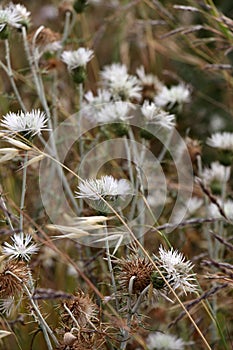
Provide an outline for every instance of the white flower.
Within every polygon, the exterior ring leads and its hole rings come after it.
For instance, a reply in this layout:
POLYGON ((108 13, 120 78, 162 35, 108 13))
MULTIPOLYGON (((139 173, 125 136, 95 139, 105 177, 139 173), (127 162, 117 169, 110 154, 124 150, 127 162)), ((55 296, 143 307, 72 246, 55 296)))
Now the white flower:
POLYGON ((146 74, 143 66, 140 67, 136 69, 136 73, 140 80, 142 85, 147 86, 151 86, 155 88, 161 90, 164 85, 155 75, 151 74, 146 74))
POLYGON ((104 87, 108 88, 112 94, 113 98, 116 100, 121 100, 126 101, 132 99, 141 100, 141 86, 139 80, 134 76, 128 74, 127 69, 125 65, 117 64, 113 64, 109 66, 105 66, 101 74, 102 79, 104 87))
POLYGON ((99 89, 97 90, 97 94, 95 97, 92 91, 88 91, 84 96, 85 99, 82 110, 82 115, 83 115, 91 119, 96 119, 95 115, 100 111, 104 104, 110 102, 111 98, 111 93, 107 90, 103 89, 99 89))
POLYGON ((176 217, 178 221, 183 221, 183 220, 191 217, 202 207, 203 203, 203 199, 197 197, 193 197, 189 199, 187 203, 182 203, 180 207, 177 211, 176 213, 176 217))
POLYGON ((201 198, 195 197, 193 197, 189 199, 187 206, 187 210, 189 215, 187 216, 192 216, 203 204, 203 200, 201 198))
POLYGON ((175 115, 169 113, 163 110, 152 102, 150 104, 150 102, 146 100, 143 104, 141 108, 142 113, 148 122, 152 122, 163 128, 171 130, 175 125, 175 115))
POLYGON ((2 31, 6 25, 8 25, 12 27, 19 28, 23 26, 24 24, 28 25, 29 23, 29 19, 30 13, 23 5, 10 3, 5 9, 0 8, 0 26, 2 31))
POLYGON ((81 183, 78 187, 78 191, 75 192, 77 198, 85 198, 96 201, 99 201, 101 197, 105 198, 108 197, 112 199, 119 197, 123 198, 127 195, 131 193, 131 187, 129 181, 124 179, 119 180, 110 175, 110 176, 106 175, 101 177, 100 179, 88 179, 81 183))
POLYGON ((115 102, 107 103, 96 113, 95 117, 97 121, 101 123, 105 123, 119 121, 126 121, 131 117, 128 115, 130 108, 130 104, 127 102, 121 101, 117 101, 115 102))
MULTIPOLYGON (((226 216, 229 220, 233 220, 233 201, 230 199, 228 199, 223 203, 221 199, 218 199, 218 203, 223 210, 226 216)), ((208 213, 210 217, 218 219, 223 218, 223 217, 219 211, 218 207, 213 203, 211 203, 208 207, 208 213)))
POLYGON ((162 88, 157 95, 156 95, 154 100, 157 105, 161 107, 165 107, 172 108, 176 103, 180 105, 181 105, 190 101, 190 89, 186 86, 184 84, 180 84, 176 86, 172 86, 170 89, 165 86, 162 87, 162 88))
POLYGON ((149 350, 183 350, 185 344, 182 339, 175 337, 177 336, 162 333, 158 332, 154 333, 150 333, 147 339, 146 343, 149 350))
POLYGON ((37 135, 35 134, 40 134, 42 130, 46 128, 47 119, 45 113, 40 111, 38 108, 37 110, 33 110, 29 112, 24 113, 23 111, 18 112, 17 114, 13 112, 10 112, 3 116, 3 119, 0 125, 4 126, 12 132, 15 133, 22 133, 25 137, 29 136, 30 137, 37 135))
POLYGON ((218 162, 214 162, 210 164, 210 168, 205 168, 202 173, 202 177, 205 181, 206 184, 210 184, 214 181, 219 181, 220 183, 224 183, 228 181, 230 177, 231 167, 229 166, 225 166, 221 164, 218 162))
POLYGON ((101 76, 104 82, 115 82, 118 78, 120 79, 124 78, 129 75, 128 74, 127 72, 127 68, 125 65, 118 63, 113 63, 112 65, 108 65, 104 67, 103 71, 101 72, 101 76))
POLYGON ((24 5, 18 4, 11 4, 10 3, 9 8, 11 8, 13 13, 19 17, 21 19, 18 21, 20 25, 24 24, 29 24, 29 19, 30 13, 26 8, 24 5))
POLYGON ((105 103, 110 102, 111 97, 111 93, 108 90, 104 89, 97 89, 97 94, 95 97, 92 91, 88 91, 84 96, 85 100, 90 104, 96 106, 101 105, 105 103))
POLYGON ((72 70, 78 67, 83 67, 85 68, 87 64, 93 57, 93 50, 81 47, 78 50, 74 51, 64 51, 61 56, 61 60, 67 65, 69 70, 72 70))
POLYGON ((14 309, 15 309, 15 300, 13 296, 11 296, 5 299, 0 299, 0 311, 2 314, 6 314, 7 317, 9 317, 14 309))
POLYGON ((155 256, 156 260, 158 261, 160 270, 172 288, 175 290, 178 288, 185 294, 188 292, 195 292, 196 290, 195 278, 195 274, 190 272, 193 268, 193 264, 189 261, 185 261, 185 258, 182 253, 181 253, 176 250, 171 249, 166 251, 161 245, 159 251, 159 258, 155 256))
POLYGON ((35 254, 36 254, 39 248, 38 248, 36 244, 31 244, 32 236, 29 234, 24 235, 23 233, 19 233, 21 234, 16 234, 12 237, 11 238, 13 242, 13 245, 10 245, 8 242, 4 243, 3 249, 3 253, 9 257, 11 259, 16 259, 20 258, 25 260, 28 261, 30 260, 30 255, 35 254))
POLYGON ((221 132, 223 133, 218 132, 213 134, 212 134, 210 138, 208 138, 206 143, 210 146, 216 148, 218 148, 224 150, 228 150, 233 151, 233 133, 229 132, 221 132))

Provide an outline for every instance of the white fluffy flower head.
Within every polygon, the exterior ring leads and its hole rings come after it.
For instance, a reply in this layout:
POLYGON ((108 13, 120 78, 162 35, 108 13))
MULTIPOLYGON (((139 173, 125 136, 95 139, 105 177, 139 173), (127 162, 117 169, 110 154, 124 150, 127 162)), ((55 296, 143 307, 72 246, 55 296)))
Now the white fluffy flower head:
POLYGON ((99 179, 88 179, 81 183, 78 187, 78 191, 75 192, 77 198, 84 198, 96 201, 102 200, 100 197, 107 198, 107 197, 112 198, 119 197, 123 198, 127 195, 131 193, 131 187, 129 181, 125 179, 119 179, 121 180, 116 179, 112 176, 107 175, 102 177, 99 179))
POLYGON ((19 234, 13 234, 15 235, 11 238, 13 242, 13 244, 12 245, 7 242, 4 244, 3 249, 3 253, 11 259, 17 259, 19 258, 28 261, 30 260, 30 255, 37 253, 38 249, 39 249, 36 244, 31 244, 32 238, 33 237, 29 234, 23 235, 25 234, 21 233, 19 234))
POLYGON ((152 86, 153 88, 161 90, 164 85, 163 84, 155 75, 151 74, 146 74, 143 66, 140 67, 136 69, 136 73, 142 85, 147 86, 152 86))
POLYGON ((111 98, 111 94, 108 90, 104 89, 97 89, 97 95, 94 95, 92 91, 88 91, 84 96, 85 100, 83 104, 82 113, 82 115, 87 117, 91 120, 95 120, 98 118, 96 118, 98 114, 106 103, 110 103, 111 98))
POLYGON ((121 101, 117 101, 115 102, 111 102, 104 105, 96 114, 95 118, 96 118, 98 122, 103 123, 109 123, 119 121, 126 121, 131 117, 129 116, 130 104, 127 102, 121 101))
POLYGON ((189 88, 185 85, 183 84, 179 84, 179 85, 168 88, 164 86, 155 97, 155 102, 158 106, 171 108, 176 104, 181 105, 190 101, 190 97, 191 93, 189 88))
POLYGON ((171 287, 175 290, 178 288, 185 294, 188 292, 195 292, 196 290, 195 278, 195 274, 191 272, 193 265, 190 261, 185 261, 185 258, 182 253, 181 253, 176 250, 171 249, 166 251, 161 245, 159 251, 159 258, 156 257, 157 261, 159 262, 160 268, 166 279, 169 283, 171 287))
POLYGON ((148 337, 146 343, 149 350, 183 350, 185 344, 182 339, 175 337, 177 336, 162 333, 158 332, 154 333, 150 333, 148 337))
POLYGON ((203 171, 202 176, 206 183, 207 184, 211 184, 211 182, 216 181, 220 181, 218 182, 223 183, 229 180, 230 176, 231 168, 230 166, 225 166, 221 164, 217 161, 210 164, 210 168, 205 168, 203 171))
MULTIPOLYGON (((218 203, 223 210, 226 216, 229 220, 233 220, 233 201, 230 199, 228 199, 223 203, 221 199, 217 199, 218 203)), ((208 207, 208 215, 213 218, 218 219, 223 218, 217 206, 213 203, 211 203, 208 207)))
POLYGON ((64 51, 61 56, 61 60, 66 64, 69 70, 72 70, 78 67, 83 67, 85 68, 87 64, 93 57, 93 50, 81 47, 78 50, 74 51, 64 51))
POLYGON ((156 124, 161 127, 169 130, 173 128, 175 125, 175 115, 169 113, 163 110, 154 103, 147 100, 145 100, 141 108, 142 113, 148 122, 151 122, 156 124))
POLYGON ((226 150, 233 151, 233 133, 229 132, 219 132, 212 134, 207 140, 207 144, 212 147, 217 148, 222 150, 226 150))
POLYGON ((29 19, 30 13, 31 12, 27 11, 26 7, 20 4, 15 4, 11 3, 5 8, 0 8, 0 26, 1 30, 0 31, 3 30, 6 25, 17 28, 21 28, 24 25, 29 25, 29 19))
POLYGON ((141 100, 141 86, 139 81, 136 76, 128 75, 126 66, 121 64, 116 63, 109 66, 105 66, 101 74, 102 79, 104 87, 110 90, 114 100, 120 100, 127 101, 132 99, 141 100))
POLYGON ((40 134, 43 129, 46 129, 47 123, 47 119, 45 113, 40 111, 38 108, 37 110, 33 110, 29 112, 24 113, 23 111, 17 112, 19 113, 10 112, 8 113, 4 116, 0 125, 4 126, 6 128, 11 132, 16 133, 21 133, 26 137, 32 137, 36 135, 36 134, 40 134))

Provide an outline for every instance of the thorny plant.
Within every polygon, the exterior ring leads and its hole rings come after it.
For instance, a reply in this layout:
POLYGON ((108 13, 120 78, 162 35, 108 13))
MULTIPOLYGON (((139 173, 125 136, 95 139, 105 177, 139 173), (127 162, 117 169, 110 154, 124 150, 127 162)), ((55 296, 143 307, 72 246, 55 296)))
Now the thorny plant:
POLYGON ((174 4, 170 1, 104 1, 67 0, 48 5, 44 1, 27 9, 24 5, 4 1, 0 8, 0 34, 2 53, 0 63, 2 77, 0 161, 3 165, 1 173, 1 231, 2 235, 0 281, 1 338, 4 349, 62 349, 66 350, 103 349, 230 349, 232 343, 229 307, 233 276, 231 235, 233 215, 231 168, 233 149, 233 132, 228 128, 226 116, 213 115, 208 124, 208 134, 203 114, 207 114, 200 99, 210 102, 225 112, 231 105, 230 93, 226 89, 225 99, 216 101, 198 86, 200 71, 203 85, 208 85, 210 70, 217 81, 222 78, 229 90, 232 86, 230 55, 232 51, 233 20, 219 11, 211 0, 174 4), (191 79, 180 70, 180 61, 188 71, 199 70, 191 79), (197 109, 197 125, 187 124, 197 109), (188 126, 195 135, 202 141, 188 137, 188 126), (160 66, 164 59, 164 83, 160 66), (108 40, 114 34, 114 40, 108 40))

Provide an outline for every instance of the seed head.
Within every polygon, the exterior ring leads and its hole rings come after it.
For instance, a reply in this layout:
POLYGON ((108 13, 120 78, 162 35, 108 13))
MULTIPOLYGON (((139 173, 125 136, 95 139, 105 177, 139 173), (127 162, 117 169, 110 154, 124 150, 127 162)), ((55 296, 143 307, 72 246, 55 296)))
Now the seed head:
POLYGON ((131 254, 128 258, 125 259, 123 258, 116 261, 120 270, 117 276, 117 278, 122 289, 128 292, 131 278, 134 277, 133 284, 132 292, 135 294, 139 294, 150 284, 151 280, 151 275, 154 270, 153 264, 144 257, 140 257, 135 254, 131 254))
POLYGON ((9 260, 3 268, 2 272, 0 274, 0 298, 8 298, 22 292, 23 286, 23 284, 27 284, 29 280, 30 275, 30 271, 27 266, 23 261, 13 261, 9 260))
MULTIPOLYGON (((85 327, 91 320, 96 319, 97 310, 97 306, 96 304, 92 302, 91 298, 86 294, 84 292, 80 291, 70 300, 69 301, 66 305, 76 320, 80 327, 85 327)), ((64 316, 64 322, 73 322, 72 318, 71 317, 67 312, 64 316)))

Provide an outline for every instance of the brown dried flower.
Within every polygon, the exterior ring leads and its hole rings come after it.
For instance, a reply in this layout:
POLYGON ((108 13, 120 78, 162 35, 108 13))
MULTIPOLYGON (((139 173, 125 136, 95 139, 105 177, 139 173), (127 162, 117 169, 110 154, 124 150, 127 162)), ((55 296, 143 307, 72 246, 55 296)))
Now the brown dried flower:
POLYGON ((10 260, 3 266, 2 271, 0 274, 0 298, 4 299, 19 293, 22 292, 23 288, 23 284, 27 284, 29 280, 30 272, 30 271, 26 264, 22 261, 14 261, 10 260))
MULTIPOLYGON (((98 308, 96 304, 92 302, 91 298, 88 295, 81 291, 79 291, 76 295, 67 302, 66 306, 70 311, 70 312, 76 320, 80 327, 84 327, 92 320, 97 320, 96 316, 97 314, 98 308)), ((72 317, 67 312, 64 316, 64 322, 68 323, 69 322, 73 323, 72 317)))
POLYGON ((195 163, 198 155, 201 155, 202 149, 200 142, 197 140, 192 139, 188 137, 187 137, 185 141, 186 141, 187 148, 191 159, 192 163, 195 163))
MULTIPOLYGON (((53 31, 49 28, 44 28, 37 34, 36 39, 36 45, 41 47, 45 47, 50 44, 51 44, 60 40, 60 34, 53 31)), ((36 31, 33 31, 29 36, 29 42, 33 42, 32 41, 35 35, 36 31)))
POLYGON ((128 292, 129 288, 129 284, 132 277, 136 277, 133 280, 133 285, 132 292, 135 294, 140 294, 150 283, 150 279, 151 275, 154 270, 154 266, 148 259, 144 257, 140 257, 135 253, 126 258, 127 259, 122 258, 117 260, 116 262, 120 271, 117 275, 117 278, 119 282, 120 287, 124 290, 128 292))

